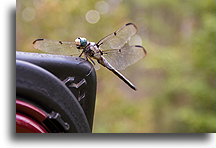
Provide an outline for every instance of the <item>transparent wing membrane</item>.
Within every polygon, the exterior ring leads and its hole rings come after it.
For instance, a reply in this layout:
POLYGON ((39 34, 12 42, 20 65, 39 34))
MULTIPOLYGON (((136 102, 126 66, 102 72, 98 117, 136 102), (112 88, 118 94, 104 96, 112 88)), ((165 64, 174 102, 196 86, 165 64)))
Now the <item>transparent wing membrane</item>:
POLYGON ((126 44, 127 42, 131 37, 132 36, 136 34, 137 30, 136 26, 132 23, 129 23, 125 25, 113 33, 100 40, 97 44, 101 50, 102 50, 119 49, 124 46, 125 42, 126 44))
POLYGON ((99 70, 100 69, 100 65, 96 60, 92 58, 92 59, 89 60, 92 65, 93 65, 95 70, 99 70))
POLYGON ((75 43, 73 42, 67 42, 57 41, 45 39, 38 39, 33 42, 33 47, 36 49, 49 53, 53 54, 66 55, 79 55, 81 53, 76 47, 75 43))
POLYGON ((107 51, 104 52, 103 55, 106 60, 116 69, 118 70, 122 70, 138 61, 143 58, 146 54, 146 49, 145 51, 144 47, 137 45, 130 46, 127 44, 126 44, 120 49, 115 49, 107 51))

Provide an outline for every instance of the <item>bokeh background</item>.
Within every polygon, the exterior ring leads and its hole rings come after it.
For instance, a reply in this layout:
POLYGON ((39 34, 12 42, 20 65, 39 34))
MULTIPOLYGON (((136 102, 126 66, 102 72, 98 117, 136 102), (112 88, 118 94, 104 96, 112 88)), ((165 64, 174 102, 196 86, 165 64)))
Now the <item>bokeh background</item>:
POLYGON ((121 81, 115 75, 104 68, 97 71, 97 94, 94 123, 93 132, 98 133, 118 133, 183 132, 216 132, 216 48, 215 44, 216 38, 216 5, 214 0, 197 1, 191 0, 98 0, 17 0, 16 17, 16 48, 21 51, 38 52, 32 48, 32 41, 38 38, 46 38, 56 40, 71 41, 80 36, 96 42, 108 34, 111 33, 126 23, 131 22, 135 23, 138 28, 138 33, 134 40, 145 47, 148 53, 146 57, 137 63, 121 72, 137 86, 138 91, 134 91, 121 81))

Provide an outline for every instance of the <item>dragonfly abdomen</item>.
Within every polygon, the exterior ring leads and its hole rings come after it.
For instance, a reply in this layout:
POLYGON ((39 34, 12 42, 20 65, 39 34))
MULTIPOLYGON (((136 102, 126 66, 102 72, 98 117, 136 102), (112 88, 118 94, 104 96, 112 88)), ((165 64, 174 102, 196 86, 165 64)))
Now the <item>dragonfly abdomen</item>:
POLYGON ((122 80, 130 87, 134 90, 137 90, 134 84, 133 84, 125 77, 118 71, 114 69, 109 69, 122 80))
POLYGON ((111 71, 116 75, 122 80, 130 87, 135 90, 137 90, 134 84, 133 84, 125 77, 118 71, 110 64, 109 65, 108 61, 102 56, 97 60, 98 62, 99 63, 111 71))

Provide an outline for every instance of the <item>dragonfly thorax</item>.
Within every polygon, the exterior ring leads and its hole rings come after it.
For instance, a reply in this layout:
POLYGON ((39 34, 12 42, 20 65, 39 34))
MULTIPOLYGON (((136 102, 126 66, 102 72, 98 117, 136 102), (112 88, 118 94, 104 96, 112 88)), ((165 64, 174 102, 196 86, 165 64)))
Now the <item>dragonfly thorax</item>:
POLYGON ((86 38, 78 37, 80 38, 75 39, 75 43, 78 49, 83 49, 87 46, 88 42, 86 38))
POLYGON ((89 42, 85 49, 84 50, 85 55, 96 59, 100 58, 101 54, 101 53, 99 49, 95 43, 93 42, 89 42))

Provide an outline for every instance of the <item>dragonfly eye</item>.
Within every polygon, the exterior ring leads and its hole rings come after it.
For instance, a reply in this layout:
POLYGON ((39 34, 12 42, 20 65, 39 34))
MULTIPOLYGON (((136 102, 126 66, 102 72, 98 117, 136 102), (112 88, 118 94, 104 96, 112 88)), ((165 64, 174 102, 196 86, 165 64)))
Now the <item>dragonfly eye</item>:
POLYGON ((77 48, 81 49, 86 47, 87 43, 87 42, 86 38, 82 38, 80 37, 75 40, 75 45, 76 43, 77 48))
POLYGON ((86 47, 87 43, 87 42, 86 38, 80 38, 81 47, 86 47))

